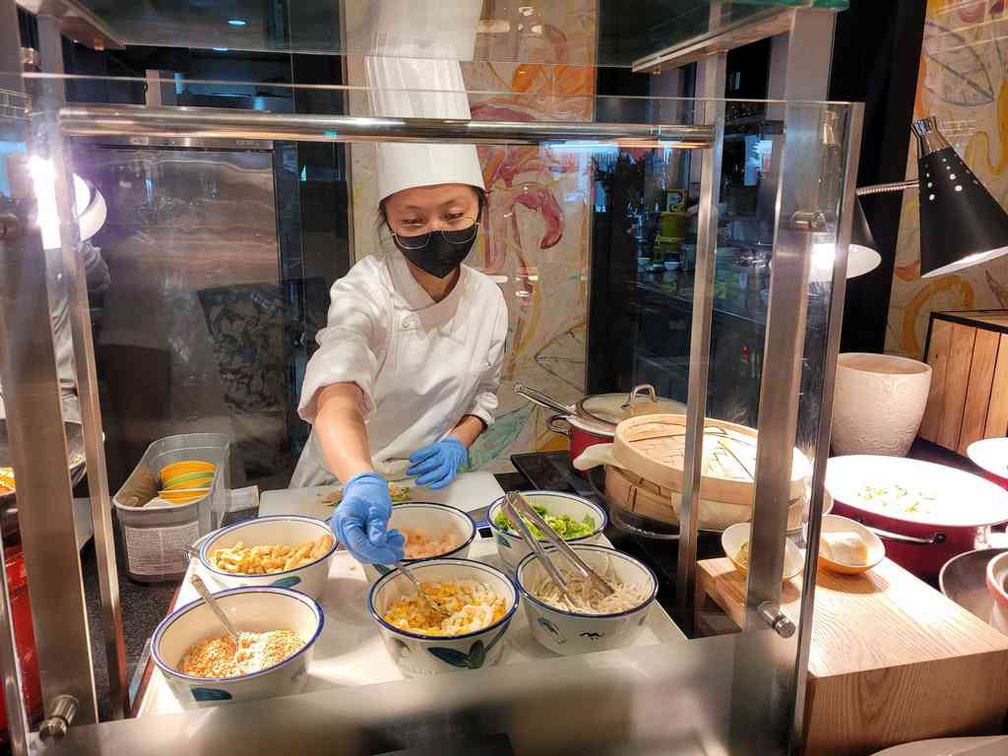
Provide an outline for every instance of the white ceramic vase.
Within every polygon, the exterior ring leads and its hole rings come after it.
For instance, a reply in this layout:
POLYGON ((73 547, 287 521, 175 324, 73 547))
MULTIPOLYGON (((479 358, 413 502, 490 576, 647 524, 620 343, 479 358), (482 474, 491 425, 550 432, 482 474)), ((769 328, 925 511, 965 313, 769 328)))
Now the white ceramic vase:
POLYGON ((928 364, 899 356, 867 353, 845 353, 838 356, 833 416, 832 448, 835 455, 865 454, 906 456, 918 431, 927 403, 932 371, 928 364))

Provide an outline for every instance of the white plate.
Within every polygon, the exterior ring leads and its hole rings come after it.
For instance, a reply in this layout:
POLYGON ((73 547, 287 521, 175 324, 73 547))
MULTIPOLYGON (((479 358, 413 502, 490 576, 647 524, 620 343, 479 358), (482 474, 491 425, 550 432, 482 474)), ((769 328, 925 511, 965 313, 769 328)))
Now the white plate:
POLYGON ((851 455, 831 458, 827 465, 825 487, 837 502, 888 518, 943 527, 980 527, 1008 521, 1008 491, 982 477, 949 467, 908 458, 866 455, 851 455), (911 490, 921 490, 934 493, 935 497, 928 513, 908 513, 860 500, 859 494, 869 485, 879 487, 898 485, 911 490))
POLYGON ((1003 756, 1008 750, 1008 737, 994 736, 990 737, 968 737, 933 739, 912 742, 896 746, 877 752, 874 756, 1003 756))
POLYGON ((971 461, 986 471, 1001 478, 1008 480, 1008 438, 990 438, 973 442, 967 449, 967 454, 971 461))

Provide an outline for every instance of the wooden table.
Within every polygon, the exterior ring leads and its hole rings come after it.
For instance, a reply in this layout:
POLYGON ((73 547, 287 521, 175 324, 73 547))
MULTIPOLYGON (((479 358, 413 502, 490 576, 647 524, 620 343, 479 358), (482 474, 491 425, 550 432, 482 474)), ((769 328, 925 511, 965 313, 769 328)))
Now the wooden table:
MULTIPOLYGON (((809 660, 805 731, 806 754, 866 754, 898 743, 948 735, 1001 733, 1008 704, 1008 637, 998 632, 888 559, 862 576, 843 576, 819 570, 809 660)), ((699 562, 697 604, 701 609, 709 596, 740 627, 744 618, 745 582, 726 557, 699 562)), ((785 583, 781 603, 786 615, 798 620, 801 577, 785 583)))

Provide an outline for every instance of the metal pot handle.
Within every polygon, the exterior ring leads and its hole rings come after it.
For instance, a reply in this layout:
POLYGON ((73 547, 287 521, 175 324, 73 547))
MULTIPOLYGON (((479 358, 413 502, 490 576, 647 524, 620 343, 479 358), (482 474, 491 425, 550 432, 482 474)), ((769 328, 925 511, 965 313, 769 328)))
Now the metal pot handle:
POLYGON ((566 405, 554 398, 541 392, 526 386, 520 382, 516 382, 513 388, 514 392, 546 408, 566 415, 573 414, 574 408, 566 405))
POLYGON ((930 545, 944 543, 947 539, 946 533, 941 532, 934 532, 928 538, 923 538, 894 533, 865 525, 866 529, 882 538, 913 545, 930 545))
POLYGON ((649 384, 642 384, 633 388, 630 392, 626 401, 621 407, 621 409, 631 409, 641 393, 648 393, 648 402, 657 403, 657 397, 656 392, 653 386, 649 384))
POLYGON ((550 417, 547 422, 548 429, 554 432, 571 439, 571 425, 566 415, 557 414, 550 417), (564 422, 563 426, 559 425, 564 422))

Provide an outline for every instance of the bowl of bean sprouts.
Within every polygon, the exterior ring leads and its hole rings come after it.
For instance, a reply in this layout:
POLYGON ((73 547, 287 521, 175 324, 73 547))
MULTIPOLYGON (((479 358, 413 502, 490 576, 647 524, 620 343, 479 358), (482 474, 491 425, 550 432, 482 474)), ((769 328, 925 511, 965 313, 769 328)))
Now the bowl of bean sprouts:
POLYGON ((533 638, 546 648, 559 654, 570 655, 617 648, 632 644, 642 630, 657 593, 657 578, 648 567, 636 559, 613 549, 599 545, 580 544, 571 546, 583 560, 615 589, 615 593, 607 595, 576 575, 571 565, 557 551, 549 551, 550 556, 567 581, 567 596, 563 595, 535 554, 529 554, 517 565, 516 578, 533 638))

